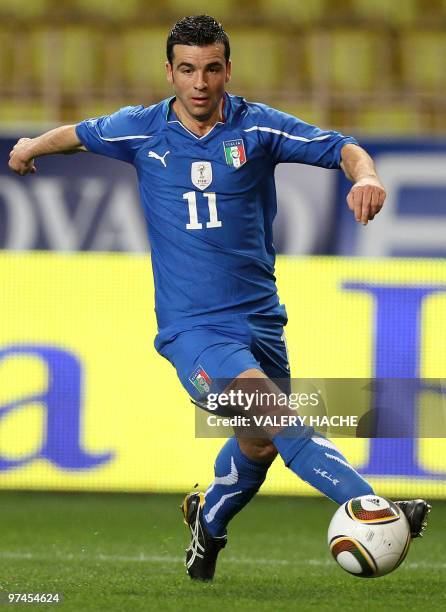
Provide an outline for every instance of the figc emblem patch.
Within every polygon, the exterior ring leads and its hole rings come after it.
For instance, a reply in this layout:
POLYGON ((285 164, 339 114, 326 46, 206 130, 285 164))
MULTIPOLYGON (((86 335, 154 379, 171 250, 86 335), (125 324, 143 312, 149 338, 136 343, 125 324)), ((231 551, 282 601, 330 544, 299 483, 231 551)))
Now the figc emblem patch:
POLYGON ((223 144, 225 153, 226 163, 231 166, 237 169, 246 163, 246 154, 243 139, 237 139, 239 140, 224 141, 223 144))
POLYGON ((200 394, 207 394, 210 390, 211 380, 209 376, 200 364, 195 370, 189 379, 192 384, 193 384, 200 394))

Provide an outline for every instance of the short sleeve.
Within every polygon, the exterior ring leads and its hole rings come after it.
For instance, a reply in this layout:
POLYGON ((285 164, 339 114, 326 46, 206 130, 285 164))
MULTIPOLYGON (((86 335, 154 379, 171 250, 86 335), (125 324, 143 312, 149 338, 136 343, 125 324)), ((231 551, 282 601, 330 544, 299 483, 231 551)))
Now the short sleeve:
POLYGON ((76 133, 79 139, 88 151, 132 163, 140 145, 151 136, 144 131, 148 121, 144 121, 144 111, 148 110, 141 106, 130 106, 122 108, 113 114, 85 120, 76 125, 76 133))
POLYGON ((329 168, 340 168, 341 156, 341 150, 345 144, 358 144, 355 138, 344 135, 334 130, 326 131, 307 123, 293 116, 268 107, 264 107, 264 112, 257 115, 257 125, 253 126, 245 131, 259 131, 262 142, 275 163, 293 162, 329 168))

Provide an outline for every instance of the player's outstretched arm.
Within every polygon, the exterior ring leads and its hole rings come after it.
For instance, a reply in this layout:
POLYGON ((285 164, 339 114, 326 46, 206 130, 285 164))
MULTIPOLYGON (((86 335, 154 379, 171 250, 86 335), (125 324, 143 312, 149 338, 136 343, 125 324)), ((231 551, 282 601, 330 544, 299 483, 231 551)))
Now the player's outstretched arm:
POLYGON ((356 221, 360 222, 364 225, 367 225, 368 221, 373 219, 383 206, 386 196, 386 192, 378 177, 373 160, 364 149, 357 145, 353 144, 347 144, 342 148, 341 155, 341 166, 347 178, 354 183, 347 197, 347 203, 351 211, 354 213, 356 221))
POLYGON ((9 156, 9 168, 13 171, 20 175, 24 175, 36 172, 35 159, 40 156, 61 153, 74 153, 86 150, 77 136, 74 125, 66 125, 54 129, 47 132, 36 138, 21 138, 12 149, 9 156))

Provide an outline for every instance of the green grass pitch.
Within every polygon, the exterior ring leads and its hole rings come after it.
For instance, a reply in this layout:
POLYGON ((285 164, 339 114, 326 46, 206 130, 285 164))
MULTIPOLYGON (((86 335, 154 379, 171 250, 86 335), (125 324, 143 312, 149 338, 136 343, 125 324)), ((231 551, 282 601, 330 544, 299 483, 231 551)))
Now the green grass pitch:
MULTIPOLYGON (((211 584, 193 583, 185 573, 183 551, 188 543, 188 536, 178 508, 182 500, 180 495, 69 494, 0 492, 0 590, 10 592, 63 592, 65 600, 57 606, 40 605, 39 609, 61 609, 79 612, 89 611, 190 610, 275 610, 442 610, 446 609, 446 502, 434 501, 428 532, 423 539, 414 541, 404 564, 391 576, 375 579, 359 579, 344 573, 329 556, 326 540, 327 525, 336 507, 326 499, 257 497, 230 525, 228 547, 221 553, 215 581, 211 584)), ((7 606, 1 609, 31 609, 36 604, 7 606)))

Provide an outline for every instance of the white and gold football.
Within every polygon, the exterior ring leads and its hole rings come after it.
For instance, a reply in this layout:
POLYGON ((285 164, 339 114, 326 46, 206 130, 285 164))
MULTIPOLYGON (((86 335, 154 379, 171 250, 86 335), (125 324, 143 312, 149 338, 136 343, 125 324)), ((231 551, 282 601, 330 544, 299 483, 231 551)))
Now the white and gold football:
POLYGON ((330 523, 328 531, 328 543, 333 557, 344 570, 358 577, 378 577, 390 573, 400 565, 407 555, 411 541, 409 525, 405 516, 395 503, 385 498, 372 495, 365 495, 347 501, 337 509, 330 523))

